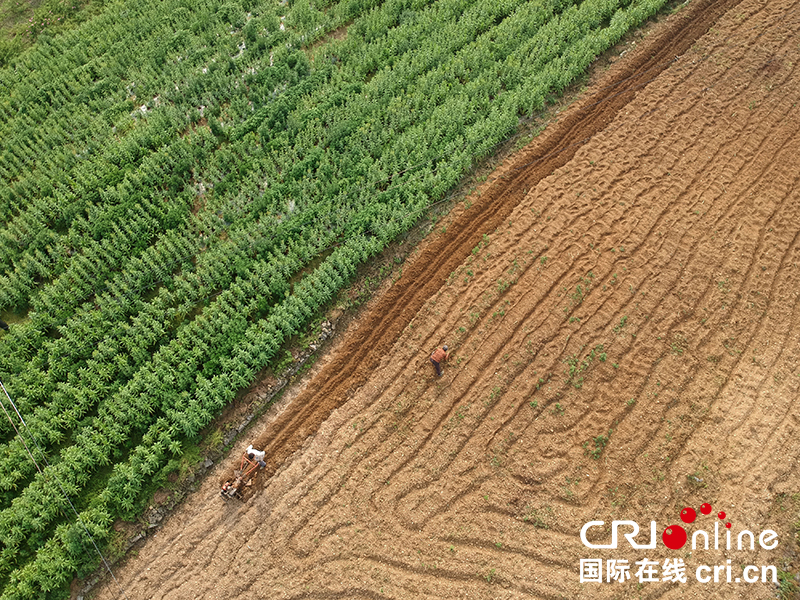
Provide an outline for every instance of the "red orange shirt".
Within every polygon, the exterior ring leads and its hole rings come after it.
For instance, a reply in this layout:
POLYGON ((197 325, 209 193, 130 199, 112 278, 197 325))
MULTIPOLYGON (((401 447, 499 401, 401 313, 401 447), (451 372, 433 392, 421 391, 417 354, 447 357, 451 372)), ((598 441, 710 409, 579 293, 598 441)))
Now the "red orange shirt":
POLYGON ((447 353, 441 348, 437 348, 431 356, 431 359, 437 362, 441 362, 447 358, 447 353))

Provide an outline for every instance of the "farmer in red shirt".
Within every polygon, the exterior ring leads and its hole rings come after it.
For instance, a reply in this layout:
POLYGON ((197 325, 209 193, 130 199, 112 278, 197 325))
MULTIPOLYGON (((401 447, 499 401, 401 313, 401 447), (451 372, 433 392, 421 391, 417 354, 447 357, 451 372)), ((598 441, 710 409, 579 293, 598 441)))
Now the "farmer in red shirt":
POLYGON ((430 360, 436 370, 437 376, 441 377, 442 375, 441 362, 445 362, 448 357, 448 346, 444 345, 443 347, 436 349, 430 357, 430 360))

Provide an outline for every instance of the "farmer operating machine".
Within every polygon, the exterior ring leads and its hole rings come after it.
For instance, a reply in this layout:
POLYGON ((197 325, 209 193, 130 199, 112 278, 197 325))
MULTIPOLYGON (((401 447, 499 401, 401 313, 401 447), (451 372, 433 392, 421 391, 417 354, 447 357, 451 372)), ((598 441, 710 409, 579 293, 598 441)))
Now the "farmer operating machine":
POLYGON ((254 451, 250 445, 242 456, 240 465, 238 469, 234 470, 232 479, 230 478, 223 483, 221 491, 221 496, 226 500, 233 498, 240 500, 244 500, 243 492, 252 485, 257 473, 258 469, 266 466, 263 460, 264 452, 254 451))

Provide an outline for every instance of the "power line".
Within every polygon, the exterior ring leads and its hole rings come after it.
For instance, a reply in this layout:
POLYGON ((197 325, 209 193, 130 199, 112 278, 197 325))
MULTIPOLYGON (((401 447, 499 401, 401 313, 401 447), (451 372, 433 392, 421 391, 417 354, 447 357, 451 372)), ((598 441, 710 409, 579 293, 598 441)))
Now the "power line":
MULTIPOLYGON (((53 479, 60 489, 62 494, 69 505, 111 577, 117 585, 123 597, 128 599, 126 592, 114 574, 109 563, 98 547, 94 539, 80 515, 64 489, 59 479, 53 477, 53 479)), ((27 433, 33 441, 46 467, 50 466, 45 454, 32 432, 31 432, 13 400, 0 380, 0 386, 27 433)), ((47 479, 48 475, 44 473, 35 459, 19 429, 18 429, 7 409, 4 402, 0 398, 0 406, 23 444, 30 458, 37 470, 47 479)))

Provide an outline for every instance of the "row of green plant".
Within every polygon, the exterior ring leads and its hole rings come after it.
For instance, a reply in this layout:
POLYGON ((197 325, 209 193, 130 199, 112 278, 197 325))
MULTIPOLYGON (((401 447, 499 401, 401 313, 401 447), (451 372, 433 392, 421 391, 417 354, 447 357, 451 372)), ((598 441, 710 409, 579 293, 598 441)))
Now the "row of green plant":
POLYGON ((34 44, 41 38, 47 38, 75 27, 81 22, 90 18, 100 10, 102 10, 103 0, 44 0, 40 2, 22 2, 18 0, 1 0, 0 7, 0 67, 4 66, 34 44))
POLYGON ((515 128, 519 116, 541 108, 549 95, 563 89, 604 49, 661 6, 661 1, 410 0, 327 2, 198 2, 143 0, 110 4, 99 18, 67 35, 45 41, 0 74, 0 134, 12 141, 0 156, 0 263, 3 267, 0 308, 31 312, 0 341, 0 376, 19 404, 50 465, 37 472, 9 425, 1 425, 0 598, 62 598, 70 578, 97 565, 86 530, 101 543, 110 540, 113 519, 134 517, 147 482, 250 381, 367 260, 412 224, 430 203, 442 197, 467 169, 515 128), (316 46, 316 41, 348 22, 346 38, 316 46), (82 510, 80 522, 70 515, 63 492, 82 510))
MULTIPOLYGON (((52 527, 68 509, 63 491, 75 499, 93 472, 105 465, 116 463, 105 488, 91 503, 81 521, 90 520, 93 515, 133 518, 138 496, 153 474, 163 468, 171 455, 180 453, 180 439, 194 437, 235 395, 236 391, 250 382, 259 365, 276 355, 284 339, 298 332, 312 311, 313 304, 329 300, 339 285, 336 278, 339 273, 352 274, 366 256, 380 250, 380 245, 366 240, 354 240, 330 256, 316 275, 305 280, 294 295, 286 299, 270 317, 248 327, 244 316, 237 317, 232 306, 243 292, 235 282, 214 305, 216 309, 201 317, 193 331, 186 330, 171 347, 157 353, 148 367, 110 400, 102 404, 91 426, 83 428, 72 445, 61 452, 60 460, 43 469, 9 507, 0 512, 0 533, 3 537, 3 549, 0 555, 0 572, 15 589, 21 576, 19 570, 10 571, 16 564, 26 564, 21 572, 37 581, 68 582, 75 572, 62 570, 65 564, 79 565, 81 573, 97 564, 97 557, 89 551, 88 540, 76 554, 57 537, 62 526, 52 527), (132 436, 139 442, 125 457, 126 443, 132 436), (217 362, 216 369, 202 362, 205 353, 217 362), (65 555, 53 558, 54 547, 62 549, 65 555), (163 415, 147 426, 153 414, 163 415), (44 543, 51 551, 41 552, 44 543)), ((100 540, 107 539, 111 532, 102 529, 103 523, 89 521, 90 526, 101 533, 100 540)), ((74 522, 71 529, 81 535, 82 525, 74 522)), ((12 594, 8 588, 3 597, 18 597, 19 589, 12 594)))

